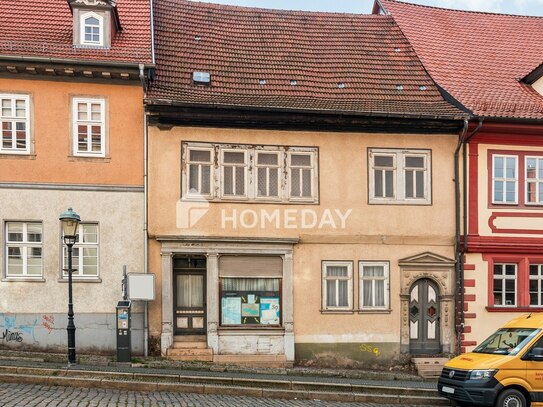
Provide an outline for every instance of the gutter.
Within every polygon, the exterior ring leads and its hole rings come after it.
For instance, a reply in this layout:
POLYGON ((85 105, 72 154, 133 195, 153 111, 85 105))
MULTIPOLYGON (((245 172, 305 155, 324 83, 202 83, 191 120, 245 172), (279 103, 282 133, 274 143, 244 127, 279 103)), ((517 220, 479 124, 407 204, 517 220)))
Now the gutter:
MULTIPOLYGON (((40 63, 61 64, 87 65, 102 66, 122 68, 130 68, 139 69, 140 63, 118 62, 111 61, 109 62, 97 60, 87 59, 52 58, 44 57, 37 57, 1 55, 0 57, 0 61, 29 62, 40 63)), ((151 64, 143 64, 147 68, 154 67, 154 62, 151 64)))
POLYGON ((465 322, 464 299, 464 257, 467 251, 467 206, 468 202, 467 193, 467 144, 471 138, 479 132, 483 124, 483 118, 479 118, 478 126, 467 136, 467 132, 469 123, 469 119, 464 119, 464 127, 455 150, 454 157, 455 191, 455 265, 456 290, 455 314, 457 341, 457 346, 456 353, 461 354, 461 338, 464 330, 465 322), (463 170, 462 179, 463 188, 462 195, 462 227, 461 229, 460 181, 459 170, 459 152, 462 147, 463 170), (463 243, 460 251, 460 239, 461 231, 463 234, 463 243))
POLYGON ((189 104, 175 101, 171 99, 145 99, 144 102, 151 110, 155 107, 185 108, 227 110, 235 109, 246 110, 250 110, 258 112, 295 113, 324 114, 343 116, 361 116, 370 117, 393 118, 432 120, 447 120, 454 121, 465 120, 469 114, 461 115, 428 115, 418 114, 396 113, 380 112, 374 111, 368 112, 360 111, 332 110, 322 109, 318 110, 294 108, 285 108, 269 106, 235 105, 201 104, 195 103, 189 104))
MULTIPOLYGON (((143 112, 144 149, 144 166, 143 170, 144 178, 144 226, 143 230, 144 246, 144 272, 146 275, 149 271, 148 264, 148 115, 144 107, 143 112)), ((148 301, 144 301, 144 347, 144 357, 148 357, 148 340, 149 334, 148 301)), ((139 64, 139 75, 144 93, 144 100, 146 96, 148 85, 145 75, 145 64, 139 64)))

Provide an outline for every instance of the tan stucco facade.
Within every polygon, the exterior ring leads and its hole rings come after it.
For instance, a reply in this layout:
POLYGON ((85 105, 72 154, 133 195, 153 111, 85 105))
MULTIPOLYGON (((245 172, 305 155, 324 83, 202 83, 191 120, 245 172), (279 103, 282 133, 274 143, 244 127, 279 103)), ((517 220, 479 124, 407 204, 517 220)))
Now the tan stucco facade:
POLYGON ((178 127, 162 130, 151 125, 149 134, 149 267, 157 276, 157 301, 150 307, 150 336, 161 337, 164 353, 173 339, 172 327, 171 258, 177 254, 200 253, 208 258, 208 316, 207 327, 208 344, 218 355, 242 352, 225 341, 225 337, 235 335, 271 335, 265 330, 239 332, 221 326, 218 316, 218 299, 210 307, 209 298, 219 296, 217 275, 209 277, 210 266, 225 253, 279 253, 284 261, 283 301, 287 297, 285 313, 292 305, 292 318, 283 320, 283 345, 263 351, 256 345, 248 353, 282 352, 288 360, 314 359, 339 364, 363 363, 370 364, 388 363, 409 352, 409 322, 406 313, 410 287, 419 279, 429 279, 437 283, 443 315, 439 334, 441 351, 451 351, 454 343, 454 248, 454 151, 457 135, 431 135, 348 133, 178 127), (249 202, 204 202, 204 214, 189 228, 182 228, 179 222, 180 212, 184 207, 181 188, 183 181, 182 143, 190 142, 252 145, 314 147, 318 148, 318 168, 319 202, 315 204, 280 204, 249 202), (370 148, 409 150, 423 149, 431 151, 431 205, 368 204, 368 152, 370 148), (348 261, 353 263, 352 312, 332 312, 323 310, 322 287, 322 264, 326 261, 348 261), (389 305, 386 310, 368 311, 359 308, 359 261, 381 261, 389 264, 389 305), (261 217, 278 211, 280 219, 261 223, 261 217), (316 221, 304 217, 304 211, 316 212, 316 221))

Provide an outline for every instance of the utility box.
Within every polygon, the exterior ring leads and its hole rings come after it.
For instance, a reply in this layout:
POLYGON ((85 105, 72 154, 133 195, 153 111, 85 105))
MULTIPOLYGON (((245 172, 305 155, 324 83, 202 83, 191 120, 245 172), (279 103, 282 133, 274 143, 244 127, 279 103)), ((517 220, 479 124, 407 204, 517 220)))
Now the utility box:
POLYGON ((131 362, 131 301, 124 300, 118 302, 116 309, 116 322, 117 344, 117 362, 131 362))

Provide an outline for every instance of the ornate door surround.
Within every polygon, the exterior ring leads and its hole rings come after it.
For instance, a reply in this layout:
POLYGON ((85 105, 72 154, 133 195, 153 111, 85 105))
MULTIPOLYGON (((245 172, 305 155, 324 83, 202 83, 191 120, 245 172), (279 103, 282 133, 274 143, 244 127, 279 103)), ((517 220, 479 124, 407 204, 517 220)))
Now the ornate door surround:
POLYGON ((440 331, 439 333, 441 352, 452 352, 454 348, 454 309, 455 261, 446 257, 429 252, 425 252, 420 254, 399 260, 400 272, 401 334, 400 349, 402 353, 410 353, 410 316, 409 312, 410 298, 410 290, 414 283, 422 279, 428 279, 435 283, 437 287, 440 305, 440 331))

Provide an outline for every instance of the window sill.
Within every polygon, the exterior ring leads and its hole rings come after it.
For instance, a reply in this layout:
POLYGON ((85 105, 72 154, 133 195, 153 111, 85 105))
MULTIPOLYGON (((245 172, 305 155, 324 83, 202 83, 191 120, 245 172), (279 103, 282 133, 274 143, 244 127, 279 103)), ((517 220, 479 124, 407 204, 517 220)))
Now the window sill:
POLYGON ((29 277, 6 277, 1 280, 1 282, 45 282, 46 280, 42 277, 35 277, 37 278, 29 277))
POLYGON ((321 314, 353 314, 359 310, 347 309, 338 309, 336 310, 322 309, 320 310, 321 314))
POLYGON ((486 309, 489 312, 520 312, 524 313, 537 312, 543 312, 543 307, 514 307, 516 306, 508 307, 503 307, 487 306, 486 309))
POLYGON ((0 159, 14 159, 31 160, 35 160, 36 158, 36 154, 26 153, 14 153, 0 152, 0 159))
POLYGON ((392 309, 360 309, 356 311, 360 314, 390 314, 392 313, 392 309))
POLYGON ((95 156, 73 155, 69 155, 68 157, 69 161, 76 161, 97 162, 108 163, 111 161, 111 157, 107 156, 103 157, 95 156))
POLYGON ((320 205, 318 200, 297 201, 299 200, 280 200, 274 199, 252 198, 254 197, 246 198, 233 198, 229 197, 217 198, 212 198, 209 196, 203 195, 202 197, 189 196, 184 196, 179 200, 182 202, 202 202, 202 198, 203 197, 207 202, 212 203, 216 203, 233 204, 237 203, 241 204, 280 205, 320 205))
POLYGON ((261 326, 246 326, 248 327, 240 326, 233 326, 231 327, 227 326, 217 327, 217 331, 221 334, 227 334, 237 335, 241 332, 245 332, 250 331, 255 334, 259 333, 266 334, 271 334, 269 333, 278 334, 283 334, 285 331, 284 327, 276 326, 265 327, 261 326))
MULTIPOLYGON (((97 277, 93 278, 85 278, 73 277, 72 275, 72 282, 75 283, 101 283, 102 279, 97 277)), ((68 278, 59 278, 57 281, 60 283, 68 283, 68 278)))
POLYGON ((432 206, 432 202, 427 200, 421 201, 407 201, 391 200, 383 201, 379 200, 369 199, 368 204, 371 205, 388 205, 409 206, 432 206))

